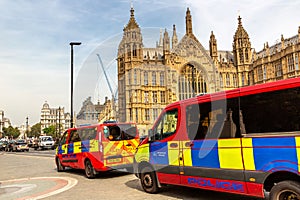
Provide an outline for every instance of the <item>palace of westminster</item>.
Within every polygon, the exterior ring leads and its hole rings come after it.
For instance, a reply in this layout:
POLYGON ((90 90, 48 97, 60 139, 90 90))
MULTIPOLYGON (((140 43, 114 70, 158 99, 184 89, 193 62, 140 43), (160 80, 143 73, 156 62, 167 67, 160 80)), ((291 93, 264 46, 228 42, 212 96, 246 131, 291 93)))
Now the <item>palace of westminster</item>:
POLYGON ((233 37, 232 50, 224 51, 218 50, 216 36, 211 32, 208 51, 204 48, 193 33, 192 18, 189 8, 187 8, 185 20, 186 30, 184 35, 180 40, 177 36, 175 24, 171 37, 166 29, 153 49, 144 47, 141 29, 135 18, 133 6, 131 7, 129 20, 123 31, 123 37, 119 44, 117 53, 118 83, 118 100, 105 98, 104 104, 93 104, 90 97, 84 101, 81 109, 76 118, 76 124, 85 123, 100 123, 106 120, 116 120, 120 122, 135 122, 138 126, 141 135, 146 134, 164 107, 172 102, 188 98, 205 93, 212 93, 252 85, 300 76, 299 64, 300 48, 300 25, 298 29, 298 34, 290 38, 281 37, 281 41, 271 47, 267 42, 261 51, 257 52, 251 45, 248 33, 243 27, 241 18, 239 15, 237 28, 233 37))
POLYGON ((203 93, 211 93, 230 89, 300 76, 299 64, 300 48, 300 27, 298 27, 298 34, 290 38, 285 38, 281 35, 281 42, 271 46, 266 43, 263 50, 257 52, 252 48, 248 33, 243 27, 241 17, 238 17, 238 26, 233 38, 232 50, 228 51, 218 51, 216 36, 211 32, 209 43, 209 50, 205 50, 204 48, 193 33, 192 18, 189 8, 187 8, 185 20, 186 20, 186 30, 185 34, 181 40, 177 37, 175 24, 173 30, 172 36, 165 30, 155 48, 148 48, 143 46, 143 38, 141 30, 135 18, 134 9, 131 7, 129 23, 123 28, 123 37, 118 48, 117 64, 118 70, 118 103, 117 120, 123 122, 135 122, 138 124, 141 134, 150 128, 162 109, 167 105, 175 101, 185 99, 203 93))

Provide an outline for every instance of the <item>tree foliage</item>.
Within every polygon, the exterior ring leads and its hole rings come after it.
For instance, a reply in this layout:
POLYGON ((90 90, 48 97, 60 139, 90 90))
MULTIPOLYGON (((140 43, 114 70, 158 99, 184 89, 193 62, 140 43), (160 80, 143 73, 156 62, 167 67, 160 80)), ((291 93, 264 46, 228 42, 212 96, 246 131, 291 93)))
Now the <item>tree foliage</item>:
POLYGON ((40 136, 41 132, 41 123, 38 123, 36 124, 31 127, 31 131, 29 132, 28 136, 32 137, 36 137, 40 136))
POLYGON ((54 138, 56 131, 56 127, 53 125, 52 125, 48 127, 43 129, 43 131, 46 135, 53 136, 54 138))
POLYGON ((7 128, 3 127, 3 130, 4 136, 8 136, 10 138, 16 138, 20 135, 20 131, 16 126, 15 128, 11 126, 10 126, 7 128))

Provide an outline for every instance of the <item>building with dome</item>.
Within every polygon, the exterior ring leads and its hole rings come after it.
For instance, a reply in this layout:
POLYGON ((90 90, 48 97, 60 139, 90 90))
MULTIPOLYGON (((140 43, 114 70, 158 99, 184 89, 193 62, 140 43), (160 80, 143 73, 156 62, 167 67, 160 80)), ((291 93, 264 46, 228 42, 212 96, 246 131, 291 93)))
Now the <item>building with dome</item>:
POLYGON ((58 135, 68 128, 70 128, 71 120, 70 113, 65 113, 64 108, 65 107, 51 108, 47 102, 45 102, 41 110, 41 116, 40 120, 41 126, 41 134, 44 134, 43 130, 51 126, 55 126, 56 128, 56 132, 58 135))
POLYGON ((239 15, 237 29, 233 37, 232 50, 220 51, 217 47, 217 39, 212 31, 209 40, 209 50, 204 49, 193 32, 192 17, 189 8, 187 8, 185 20, 186 30, 185 35, 179 40, 176 33, 176 26, 173 24, 173 29, 172 36, 165 30, 155 48, 148 48, 144 46, 142 32, 135 18, 133 6, 131 7, 129 20, 123 31, 123 36, 118 48, 117 62, 118 72, 118 121, 125 122, 137 122, 141 134, 145 134, 159 114, 166 105, 178 100, 186 99, 204 93, 211 93, 251 85, 288 78, 296 77, 300 75, 299 67, 300 37, 300 26, 296 36, 286 39, 282 37, 281 42, 270 47, 266 44, 264 49, 256 53, 255 49, 251 46, 250 38, 243 26, 241 17, 239 15))

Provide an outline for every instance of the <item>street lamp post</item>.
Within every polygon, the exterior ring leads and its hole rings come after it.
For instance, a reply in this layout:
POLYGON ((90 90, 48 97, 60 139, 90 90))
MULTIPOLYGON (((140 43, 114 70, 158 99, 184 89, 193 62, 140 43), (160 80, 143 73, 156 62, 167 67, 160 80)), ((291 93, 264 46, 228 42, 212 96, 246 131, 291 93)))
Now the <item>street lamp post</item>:
POLYGON ((58 135, 60 138, 60 133, 61 131, 60 126, 61 126, 60 122, 61 108, 60 106, 59 109, 59 126, 58 135))
POLYGON ((81 45, 81 42, 70 42, 71 50, 71 129, 73 126, 73 46, 76 45, 81 45))
POLYGON ((26 128, 25 132, 24 139, 27 140, 28 128, 28 115, 26 118, 26 128))

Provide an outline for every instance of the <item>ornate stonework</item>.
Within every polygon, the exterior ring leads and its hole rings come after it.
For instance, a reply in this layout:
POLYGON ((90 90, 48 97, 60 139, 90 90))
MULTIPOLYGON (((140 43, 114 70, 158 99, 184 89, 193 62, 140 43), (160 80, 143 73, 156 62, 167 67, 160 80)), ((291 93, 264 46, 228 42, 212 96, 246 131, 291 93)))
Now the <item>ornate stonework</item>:
POLYGON ((141 29, 135 19, 133 7, 131 8, 129 21, 123 30, 123 37, 119 45, 118 52, 118 103, 117 120, 124 122, 132 121, 137 123, 140 130, 141 134, 146 134, 147 130, 152 126, 154 121, 165 106, 175 101, 192 97, 202 93, 210 93, 271 81, 299 76, 299 54, 300 26, 298 31, 298 35, 288 39, 282 38, 281 42, 271 47, 267 44, 263 50, 257 53, 252 49, 248 33, 243 27, 241 17, 238 17, 238 26, 233 38, 232 50, 218 51, 216 36, 211 32, 209 43, 209 50, 205 50, 192 31, 192 17, 189 8, 186 12, 186 32, 182 39, 178 41, 175 24, 173 30, 172 38, 169 37, 169 33, 165 30, 155 48, 150 48, 144 47, 141 29))

